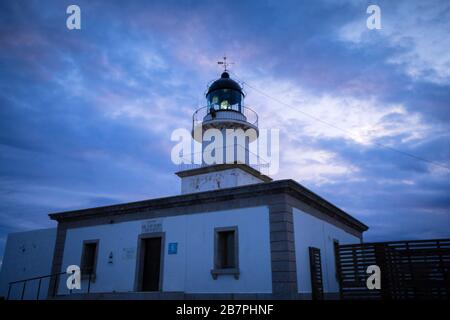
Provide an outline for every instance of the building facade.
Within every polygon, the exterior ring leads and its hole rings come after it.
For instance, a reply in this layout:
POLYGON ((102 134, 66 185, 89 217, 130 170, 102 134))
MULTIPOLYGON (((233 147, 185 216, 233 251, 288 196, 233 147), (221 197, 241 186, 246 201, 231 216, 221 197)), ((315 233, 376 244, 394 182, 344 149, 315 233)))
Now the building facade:
MULTIPOLYGON (((203 157, 200 164, 176 173, 181 179, 181 195, 102 207, 50 214, 50 218, 58 223, 52 239, 51 259, 46 258, 47 265, 51 266, 51 274, 64 273, 69 265, 80 265, 82 276, 80 290, 68 291, 64 277, 48 278, 48 297, 84 299, 213 299, 217 298, 236 299, 309 299, 313 297, 315 284, 311 270, 311 247, 320 259, 321 284, 325 298, 338 298, 339 287, 336 275, 334 245, 360 243, 367 226, 293 180, 274 181, 250 164, 249 143, 258 137, 257 114, 244 106, 242 88, 225 73, 208 88, 207 106, 194 112, 192 133, 195 140, 199 139, 195 132, 213 129, 221 134, 225 142, 221 160, 211 163, 203 157), (244 134, 251 130, 250 135, 230 139, 226 129, 237 129, 244 134), (235 151, 242 147, 243 153, 235 152, 231 159, 225 156, 230 146, 235 151)), ((3 271, 14 263, 14 254, 4 258, 1 278, 4 283, 22 279, 10 272, 6 275, 3 271)), ((202 139, 203 151, 209 147, 202 139)), ((33 262, 29 261, 27 267, 33 270, 33 262)), ((36 236, 34 231, 28 233, 29 238, 36 236)), ((8 246, 14 239, 9 237, 8 246)))
MULTIPOLYGON (((323 256, 324 291, 331 297, 339 292, 334 265, 333 243, 337 241, 342 244, 357 243, 362 240, 362 233, 367 227, 350 216, 290 179, 272 182, 198 193, 113 206, 61 213, 51 215, 58 223, 55 252, 53 259, 52 273, 63 272, 69 264, 82 265, 83 251, 90 242, 96 243, 94 280, 90 285, 90 293, 113 293, 124 298, 140 297, 136 293, 146 291, 143 274, 152 270, 152 266, 145 266, 146 238, 160 238, 159 249, 151 253, 159 256, 159 271, 153 271, 157 280, 157 286, 147 290, 158 292, 157 297, 168 298, 224 297, 279 298, 311 298, 311 293, 308 248, 312 246, 319 248, 323 256), (232 268, 222 268, 217 260, 221 249, 217 241, 221 231, 233 231, 235 256, 232 268)), ((59 284, 58 294, 68 294, 64 283, 59 284)), ((87 278, 82 283, 82 290, 87 290, 87 278)))

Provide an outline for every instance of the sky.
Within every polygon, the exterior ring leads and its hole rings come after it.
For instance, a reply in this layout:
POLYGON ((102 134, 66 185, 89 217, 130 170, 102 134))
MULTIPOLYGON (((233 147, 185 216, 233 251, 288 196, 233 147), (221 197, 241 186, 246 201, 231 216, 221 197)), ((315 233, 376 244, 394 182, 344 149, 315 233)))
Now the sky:
POLYGON ((365 241, 442 238, 450 236, 450 1, 261 1, 170 1, 59 1, 5 0, 0 2, 0 258, 9 233, 56 226, 47 213, 148 199, 179 194, 180 182, 170 156, 175 143, 169 138, 176 128, 190 129, 192 112, 205 105, 204 93, 209 82, 219 77, 222 68, 216 63, 225 53, 234 64, 231 68, 233 78, 247 83, 245 103, 259 114, 259 128, 280 129, 280 169, 273 179, 294 179, 371 227, 364 235, 365 241), (77 4, 81 10, 81 31, 66 28, 67 6, 77 4), (368 30, 366 9, 372 3, 381 8, 381 29, 368 30), (393 149, 432 161, 428 162, 397 152, 393 149))

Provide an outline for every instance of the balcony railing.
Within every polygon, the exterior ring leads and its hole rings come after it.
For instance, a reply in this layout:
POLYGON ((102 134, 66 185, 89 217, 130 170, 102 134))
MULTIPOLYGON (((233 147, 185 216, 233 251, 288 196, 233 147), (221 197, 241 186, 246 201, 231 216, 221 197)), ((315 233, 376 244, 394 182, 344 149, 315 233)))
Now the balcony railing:
POLYGON ((254 127, 258 128, 258 117, 257 113, 250 108, 245 106, 241 106, 233 105, 225 109, 219 108, 219 106, 212 107, 208 106, 200 108, 195 111, 193 115, 193 130, 197 126, 203 123, 208 121, 219 120, 230 120, 247 123, 254 127))
MULTIPOLYGON (((178 171, 184 171, 202 168, 211 166, 212 165, 203 164, 187 163, 183 163, 178 165, 178 171)), ((249 163, 251 164, 246 164, 249 166, 264 175, 269 175, 270 164, 265 163, 253 164, 249 163)))
POLYGON ((257 154, 239 144, 235 146, 224 146, 222 151, 224 156, 228 151, 230 147, 233 153, 233 160, 229 162, 224 158, 219 160, 223 160, 223 162, 216 163, 212 164, 206 164, 203 160, 203 156, 202 152, 193 153, 180 155, 182 163, 178 165, 178 171, 183 171, 197 169, 210 166, 216 164, 245 164, 265 175, 269 175, 271 163, 264 160, 257 154), (244 158, 238 159, 239 152, 244 158), (238 154, 234 154, 235 151, 238 154), (200 163, 195 162, 199 161, 200 163))

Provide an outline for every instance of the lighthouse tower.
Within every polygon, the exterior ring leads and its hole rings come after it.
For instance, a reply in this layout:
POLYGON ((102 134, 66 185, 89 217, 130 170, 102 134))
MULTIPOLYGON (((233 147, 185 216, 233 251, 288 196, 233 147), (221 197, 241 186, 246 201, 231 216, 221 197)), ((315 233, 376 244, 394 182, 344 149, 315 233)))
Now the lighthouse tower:
POLYGON ((195 141, 201 144, 201 152, 193 156, 200 162, 176 173, 181 179, 181 190, 183 194, 226 188, 258 183, 269 182, 273 180, 260 172, 261 164, 256 153, 251 150, 250 143, 257 143, 259 133, 258 126, 258 114, 244 104, 245 93, 239 83, 230 78, 225 62, 225 69, 220 78, 211 83, 206 92, 206 106, 199 108, 194 112, 192 122, 192 135, 195 141))

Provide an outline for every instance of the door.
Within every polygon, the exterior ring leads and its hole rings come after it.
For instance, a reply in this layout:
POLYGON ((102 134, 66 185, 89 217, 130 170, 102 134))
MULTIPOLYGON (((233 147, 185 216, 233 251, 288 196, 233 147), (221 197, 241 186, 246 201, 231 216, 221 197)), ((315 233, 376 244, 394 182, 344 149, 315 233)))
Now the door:
POLYGON ((309 247, 310 265, 311 281, 312 295, 312 299, 317 300, 323 300, 323 284, 322 275, 321 256, 320 249, 313 247, 309 247))
POLYGON ((147 238, 142 240, 143 256, 142 284, 142 291, 160 291, 160 273, 161 251, 161 237, 155 237, 153 238, 147 238))

